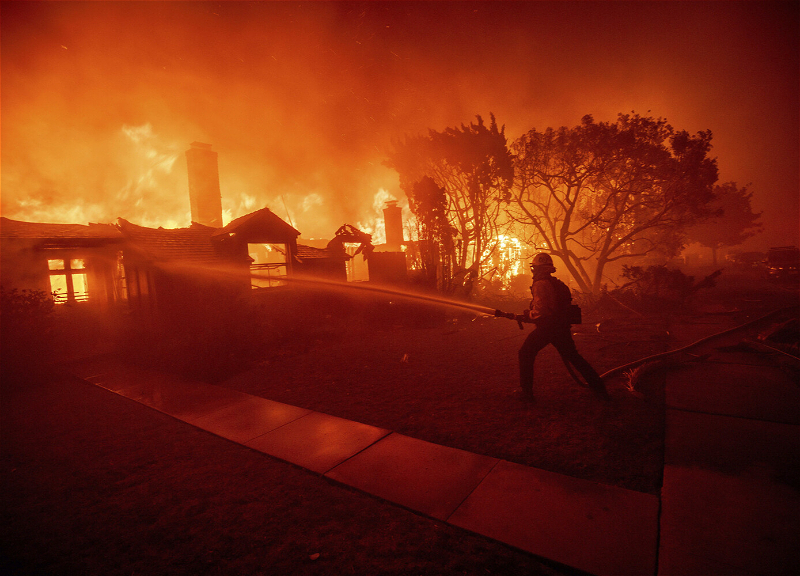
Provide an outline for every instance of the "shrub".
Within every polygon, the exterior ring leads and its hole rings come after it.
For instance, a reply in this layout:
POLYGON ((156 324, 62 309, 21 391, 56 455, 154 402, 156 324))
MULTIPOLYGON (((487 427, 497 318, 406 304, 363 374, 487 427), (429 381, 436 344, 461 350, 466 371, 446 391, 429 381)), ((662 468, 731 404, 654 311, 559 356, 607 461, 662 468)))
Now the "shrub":
POLYGON ((3 364, 15 366, 26 365, 41 358, 52 350, 52 334, 54 305, 52 295, 44 291, 36 290, 0 289, 0 332, 3 364))

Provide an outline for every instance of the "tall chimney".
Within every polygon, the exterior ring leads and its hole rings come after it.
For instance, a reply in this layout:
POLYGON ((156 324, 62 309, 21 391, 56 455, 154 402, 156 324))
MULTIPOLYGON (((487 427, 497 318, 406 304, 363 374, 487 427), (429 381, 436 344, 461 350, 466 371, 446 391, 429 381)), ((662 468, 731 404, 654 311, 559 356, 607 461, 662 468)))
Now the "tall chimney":
POLYGON ((210 149, 212 145, 193 141, 186 153, 192 221, 211 227, 222 227, 222 219, 221 196, 219 183, 218 160, 218 154, 210 149))
POLYGON ((397 205, 397 201, 387 201, 384 211, 385 232, 386 240, 386 251, 400 252, 403 241, 402 209, 397 205))

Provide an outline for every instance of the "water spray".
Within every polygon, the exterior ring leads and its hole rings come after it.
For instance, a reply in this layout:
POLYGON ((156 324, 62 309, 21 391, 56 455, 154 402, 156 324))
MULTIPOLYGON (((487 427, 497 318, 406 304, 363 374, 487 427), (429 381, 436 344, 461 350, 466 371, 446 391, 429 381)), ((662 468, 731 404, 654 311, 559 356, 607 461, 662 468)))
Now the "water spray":
POLYGON ((248 270, 246 272, 241 269, 228 266, 214 266, 182 263, 171 265, 171 271, 182 271, 188 274, 207 276, 218 278, 228 278, 232 280, 257 279, 265 279, 320 288, 332 291, 351 291, 366 292, 400 298, 425 302, 439 306, 469 310, 476 313, 495 316, 497 311, 489 307, 442 297, 434 296, 377 285, 343 282, 311 276, 294 275, 277 278, 248 270))
MULTIPOLYGON (((368 292, 387 295, 393 297, 427 302, 441 306, 457 308, 494 316, 497 311, 493 308, 461 301, 394 289, 383 286, 338 282, 337 281, 297 276, 293 276, 279 279, 283 282, 321 287, 331 290, 343 290, 368 292)), ((249 277, 262 279, 266 276, 252 272, 249 277)))
MULTIPOLYGON (((330 290, 360 291, 425 302, 445 307, 456 308, 486 315, 504 317, 517 320, 523 328, 518 316, 511 313, 506 313, 481 305, 406 291, 402 291, 381 286, 340 282, 312 277, 295 276, 281 277, 279 281, 318 287, 330 290)), ((624 371, 686 351, 700 344, 756 324, 772 316, 797 307, 791 307, 775 310, 761 317, 730 329, 708 336, 681 348, 650 356, 613 368, 600 375, 604 379, 617 375, 624 371)), ((243 280, 247 278, 265 279, 269 276, 248 271, 244 273, 241 268, 181 264, 172 266, 172 270, 181 269, 188 273, 217 277, 225 277, 235 280, 243 280)), ((567 370, 581 386, 585 386, 568 364, 567 370)))

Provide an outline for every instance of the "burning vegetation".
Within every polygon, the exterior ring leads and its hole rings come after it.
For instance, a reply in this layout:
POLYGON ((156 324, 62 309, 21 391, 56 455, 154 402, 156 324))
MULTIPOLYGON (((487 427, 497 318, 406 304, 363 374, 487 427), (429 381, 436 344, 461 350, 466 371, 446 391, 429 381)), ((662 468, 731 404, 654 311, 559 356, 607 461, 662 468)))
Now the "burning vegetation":
POLYGON ((616 122, 596 122, 588 115, 577 128, 532 130, 510 144, 493 115, 488 126, 479 115, 475 123, 398 141, 385 163, 396 170, 408 200, 408 212, 383 188, 376 194, 373 215, 360 225, 341 225, 330 240, 298 242, 300 232, 268 208, 252 211, 223 225, 224 216, 217 154, 209 144, 194 142, 186 152, 192 225, 187 228, 149 228, 120 219, 118 225, 43 225, 4 220, 4 251, 14 273, 5 276, 8 287, 42 289, 54 294, 55 303, 77 303, 101 296, 104 303, 127 300, 141 310, 159 308, 165 314, 183 298, 157 267, 167 262, 228 266, 254 276, 244 284, 256 288, 281 288, 292 275, 310 274, 345 281, 368 281, 413 286, 457 298, 519 296, 528 288, 524 262, 539 250, 558 258, 574 291, 592 299, 609 290, 609 281, 618 287, 645 263, 651 272, 671 263, 694 234, 702 234, 734 204, 740 217, 728 226, 738 230, 716 244, 739 242, 758 231, 757 216, 749 210, 750 193, 733 183, 717 186, 717 160, 709 156, 711 133, 676 131, 663 119, 621 114, 616 122), (38 272, 25 271, 25 258, 33 269, 46 261, 46 279, 30 281, 38 272))
MULTIPOLYGON (((411 113, 414 96, 403 92, 404 82, 388 75, 385 86, 364 85, 356 109, 368 115, 356 122, 348 106, 356 92, 338 93, 386 67, 403 74, 414 68, 406 59, 418 52, 374 51, 401 34, 388 14, 331 5, 297 15, 291 6, 256 6, 247 9, 270 14, 271 35, 250 29, 253 53, 238 52, 236 70, 218 66, 212 75, 199 62, 219 55, 189 55, 181 39, 165 38, 176 54, 169 65, 215 79, 197 83, 207 91, 175 89, 207 130, 190 123, 176 128, 169 115, 115 117, 85 128, 104 134, 103 146, 115 160, 107 170, 75 170, 91 164, 92 147, 51 148, 54 138, 41 143, 40 153, 50 158, 23 184, 19 170, 4 175, 4 212, 15 217, 2 220, 3 288, 49 293, 57 309, 88 307, 101 311, 119 310, 144 322, 184 322, 198 302, 277 301, 301 279, 388 285, 395 289, 493 305, 525 299, 530 285, 527 264, 535 253, 548 252, 577 299, 590 306, 613 297, 619 304, 641 310, 646 299, 688 298, 680 267, 683 247, 694 241, 716 252, 740 244, 763 228, 751 205, 754 192, 733 182, 720 183, 710 129, 691 133, 655 116, 627 113, 608 121, 586 113, 576 126, 529 125, 539 121, 514 117, 515 136, 492 114, 464 123, 411 113), (234 104, 212 84, 235 82, 242 73, 282 80, 299 99, 299 108, 284 109, 260 87, 249 96, 264 104, 257 112, 234 104), (233 126, 253 125, 262 138, 227 136, 216 146, 195 140, 184 153, 179 141, 186 133, 219 134, 220 117, 233 126), (333 41, 331 20, 343 25, 355 41, 342 51, 320 49, 333 41), (375 128, 371 141, 351 139, 360 120, 375 128), (321 45, 285 50, 309 34, 319 36, 321 45), (118 208, 114 224, 84 224, 107 221, 118 208), (381 34, 366 33, 379 20, 381 34), (318 81, 307 86, 301 80, 312 76, 318 81), (210 113, 207 102, 219 103, 210 113)), ((80 63, 73 50, 78 34, 62 42, 56 63, 46 51, 25 53, 30 41, 21 24, 12 27, 14 63, 28 53, 33 73, 51 78, 80 63)), ((101 7, 79 33, 99 41, 116 28, 104 15, 124 12, 133 21, 142 16, 137 6, 101 7)), ((194 7, 171 6, 164 9, 182 23, 186 18, 213 37, 215 12, 198 14, 194 7)), ((54 30, 67 29, 90 14, 88 7, 56 7, 52 15, 54 30)), ((15 94, 3 107, 22 119, 27 104, 15 94)), ((35 142, 42 132, 14 124, 18 141, 35 142)), ((3 154, 16 166, 24 166, 23 148, 3 154)), ((775 279, 797 272, 791 264, 775 268, 775 279)), ((124 31, 123 52, 141 45, 124 31)), ((97 56, 97 69, 106 69, 115 55, 97 56)), ((431 82, 442 90, 449 82, 431 72, 431 82)), ((504 9, 480 7, 491 20, 504 9)), ((68 117, 74 110, 54 105, 53 110, 68 117)), ((467 23, 458 37, 475 38, 467 23)), ((434 15, 445 19, 454 6, 434 15)))

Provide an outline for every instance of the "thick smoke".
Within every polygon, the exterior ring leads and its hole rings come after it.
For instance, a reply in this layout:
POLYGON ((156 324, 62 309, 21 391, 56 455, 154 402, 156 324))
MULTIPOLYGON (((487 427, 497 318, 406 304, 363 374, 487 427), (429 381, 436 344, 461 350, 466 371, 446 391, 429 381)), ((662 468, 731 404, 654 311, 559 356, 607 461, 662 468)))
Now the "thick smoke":
POLYGON ((797 217, 788 225, 780 216, 797 211, 797 50, 796 9, 788 5, 739 6, 675 3, 454 3, 123 2, 117 3, 3 3, 2 26, 3 82, 2 212, 7 217, 35 220, 110 221, 119 216, 147 225, 187 225, 189 206, 184 152, 192 140, 210 143, 219 154, 221 189, 226 220, 266 205, 300 229, 304 237, 329 237, 341 224, 367 221, 381 188, 402 201, 396 174, 381 164, 394 138, 471 122, 475 115, 494 113, 511 140, 531 128, 577 124, 585 113, 604 121, 631 110, 665 117, 681 130, 713 130, 722 179, 753 183, 756 207, 776 227, 796 234, 797 217), (770 208, 780 196, 781 209, 770 208))

